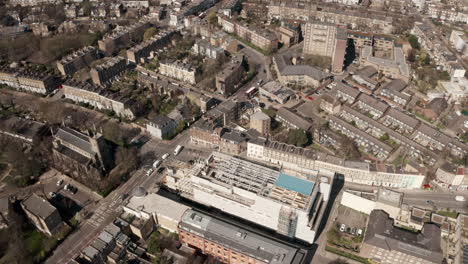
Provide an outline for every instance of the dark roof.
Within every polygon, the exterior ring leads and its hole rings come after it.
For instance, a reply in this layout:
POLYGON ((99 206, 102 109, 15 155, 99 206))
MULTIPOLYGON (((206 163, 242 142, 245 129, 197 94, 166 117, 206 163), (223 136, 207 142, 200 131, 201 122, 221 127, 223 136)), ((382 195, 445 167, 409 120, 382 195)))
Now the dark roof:
POLYGON ((403 123, 411 127, 416 128, 420 121, 400 111, 393 108, 391 108, 386 112, 386 116, 388 116, 398 120, 403 123))
POLYGON ((378 111, 385 112, 389 106, 385 103, 368 95, 364 93, 363 93, 359 96, 358 101, 359 101, 378 111))
POLYGON ((150 118, 150 123, 155 125, 157 127, 164 127, 171 123, 175 122, 174 121, 168 117, 164 115, 160 115, 155 117, 151 119, 150 118))
POLYGON ((370 215, 369 222, 365 237, 364 242, 371 245, 388 250, 401 252, 413 256, 436 263, 441 263, 443 259, 443 255, 440 244, 441 236, 440 228, 433 224, 425 224, 421 233, 416 233, 398 228, 392 225, 394 222, 384 210, 373 210, 370 215))
POLYGON ((447 101, 443 98, 436 98, 426 105, 426 109, 428 109, 432 110, 437 114, 439 114, 443 112, 448 106, 448 105, 447 101))
POLYGON ((337 82, 336 87, 337 90, 354 98, 354 99, 359 95, 360 91, 357 89, 349 86, 341 82, 337 82))
POLYGON ((407 83, 402 80, 398 79, 397 79, 390 81, 391 82, 385 84, 383 87, 383 89, 388 89, 400 92, 407 86, 407 83))
POLYGON ((246 140, 246 139, 245 135, 237 131, 231 131, 225 131, 220 137, 226 141, 229 141, 239 143, 245 142, 246 140))
POLYGON ((356 74, 361 76, 370 78, 376 74, 377 74, 377 69, 372 66, 367 66, 359 70, 358 71, 356 74))
POLYGON ((306 120, 297 114, 288 109, 288 108, 283 107, 278 110, 277 115, 278 116, 283 119, 297 127, 303 129, 304 131, 308 131, 312 126, 312 122, 310 122, 306 120))
POLYGON ((35 194, 32 194, 32 195, 22 202, 23 207, 27 210, 31 212, 42 219, 46 219, 47 218, 54 213, 57 209, 45 199, 35 194))
POLYGON ((96 151, 94 151, 91 143, 89 137, 75 130, 65 127, 63 128, 59 128, 55 136, 57 138, 61 141, 66 142, 90 154, 94 155, 96 151))

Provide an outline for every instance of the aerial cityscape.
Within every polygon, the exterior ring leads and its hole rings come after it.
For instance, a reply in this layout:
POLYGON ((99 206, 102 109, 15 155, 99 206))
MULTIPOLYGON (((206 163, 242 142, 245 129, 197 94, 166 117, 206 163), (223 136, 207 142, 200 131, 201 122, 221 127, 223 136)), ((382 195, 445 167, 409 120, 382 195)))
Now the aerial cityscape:
POLYGON ((0 5, 0 264, 390 264, 468 264, 468 0, 48 0, 1 0, 0 5))

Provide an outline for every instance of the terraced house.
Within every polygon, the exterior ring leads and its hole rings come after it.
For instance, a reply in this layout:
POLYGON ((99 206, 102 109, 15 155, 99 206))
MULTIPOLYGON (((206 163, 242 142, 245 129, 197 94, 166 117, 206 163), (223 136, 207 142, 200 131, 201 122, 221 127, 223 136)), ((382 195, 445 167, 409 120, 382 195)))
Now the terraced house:
POLYGON ((332 92, 332 93, 336 93, 336 95, 340 100, 341 101, 346 103, 353 104, 356 100, 361 92, 357 89, 349 86, 341 82, 336 82, 336 86, 332 92))
POLYGON ((367 113, 371 115, 373 119, 377 119, 383 116, 385 112, 388 108, 387 104, 381 101, 366 94, 362 93, 357 100, 356 105, 360 110, 367 113))
POLYGON ((0 83, 4 84, 16 89, 39 94, 47 94, 59 87, 60 81, 56 77, 51 74, 47 72, 34 72, 29 70, 18 68, 4 67, 0 69, 0 83))
POLYGON ((392 147, 382 142, 376 138, 357 128, 343 120, 338 118, 334 116, 331 116, 329 122, 330 127, 331 129, 340 131, 348 137, 354 140, 364 151, 372 154, 381 160, 385 160, 389 156, 393 149, 392 147))
POLYGON ((134 110, 132 110, 135 102, 129 98, 102 88, 93 85, 88 83, 82 83, 69 79, 71 80, 66 80, 62 87, 65 98, 78 103, 84 103, 101 110, 106 110, 114 112, 118 116, 132 120, 135 118, 134 110))

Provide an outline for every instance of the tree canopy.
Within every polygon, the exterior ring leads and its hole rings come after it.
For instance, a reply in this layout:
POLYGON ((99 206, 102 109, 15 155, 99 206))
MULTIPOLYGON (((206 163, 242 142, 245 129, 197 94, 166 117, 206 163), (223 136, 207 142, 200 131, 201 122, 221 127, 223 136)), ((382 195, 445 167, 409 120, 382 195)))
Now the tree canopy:
POLYGON ((157 29, 155 27, 152 27, 148 28, 145 32, 143 36, 143 40, 148 40, 152 37, 157 33, 157 29))
POLYGON ((302 147, 308 144, 308 139, 307 135, 305 131, 301 129, 291 129, 288 134, 288 144, 292 144, 299 147, 302 147))

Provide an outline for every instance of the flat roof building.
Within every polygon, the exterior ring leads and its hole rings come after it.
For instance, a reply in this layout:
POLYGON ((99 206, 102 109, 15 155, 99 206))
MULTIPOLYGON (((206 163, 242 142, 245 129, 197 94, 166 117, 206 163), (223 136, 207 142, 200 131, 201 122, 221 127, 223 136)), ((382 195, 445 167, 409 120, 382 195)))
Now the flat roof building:
POLYGON ((215 218, 194 210, 188 210, 185 213, 179 226, 179 239, 184 243, 199 248, 203 252, 214 257, 224 263, 254 263, 287 264, 301 264, 305 259, 304 252, 297 248, 258 234, 229 222, 215 218))

